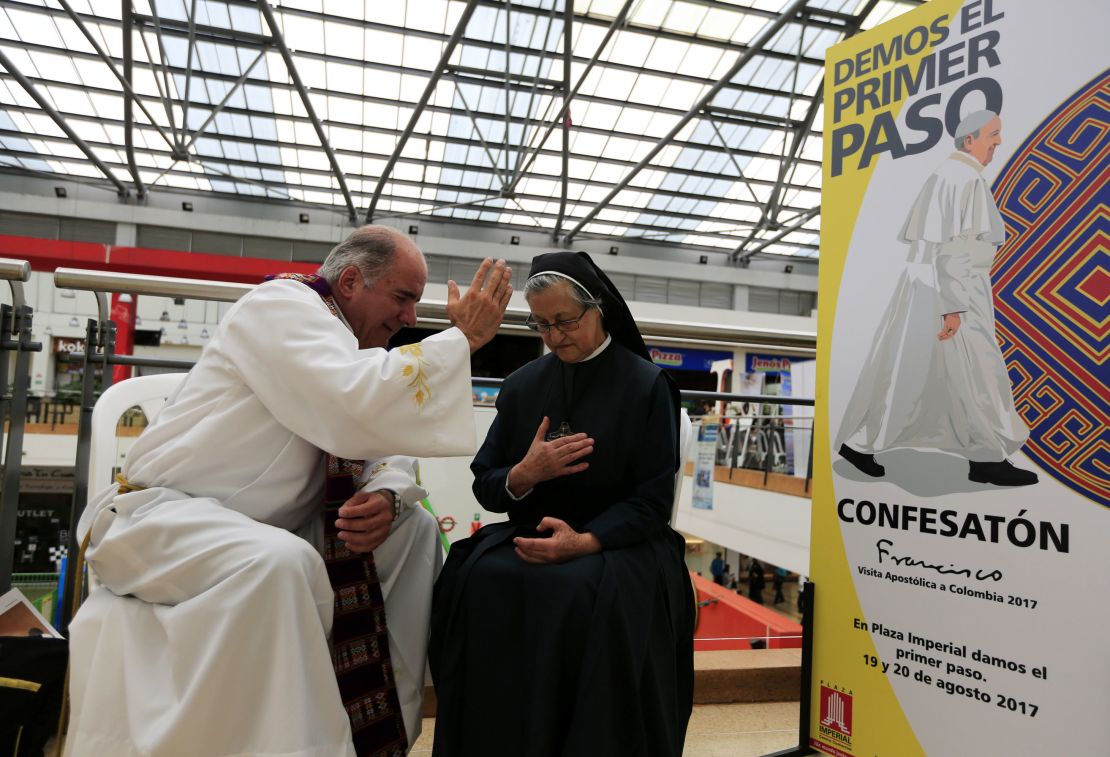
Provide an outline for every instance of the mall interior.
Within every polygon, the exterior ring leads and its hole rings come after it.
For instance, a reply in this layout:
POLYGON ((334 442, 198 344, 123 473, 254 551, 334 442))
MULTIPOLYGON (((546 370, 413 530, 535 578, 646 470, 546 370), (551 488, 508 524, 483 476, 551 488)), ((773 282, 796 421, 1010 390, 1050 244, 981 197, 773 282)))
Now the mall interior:
MULTIPOLYGON (((272 273, 312 274, 336 245, 365 223, 389 226, 421 249, 428 273, 414 323, 391 336, 390 349, 418 342, 451 328, 448 280, 468 284, 485 257, 508 262, 514 290, 498 334, 471 357, 472 399, 478 442, 493 423, 501 380, 550 351, 530 323, 523 291, 533 257, 552 250, 586 251, 627 302, 653 360, 682 392, 681 406, 691 421, 671 524, 684 540, 684 559, 695 593, 694 704, 682 754, 698 757, 796 753, 807 712, 804 656, 812 497, 825 56, 829 46, 921 6, 918 0, 123 0, 0 0, 0 278, 3 303, 4 471, 0 501, 0 596, 14 586, 63 636, 82 593, 75 519, 121 467, 162 404, 122 403, 109 425, 93 411, 101 395, 141 377, 184 373, 202 356, 236 302, 272 273)), ((482 508, 471 491, 470 456, 420 459, 420 471, 443 550, 507 516, 482 508)), ((59 747, 60 687, 51 700, 0 729, 28 739, 50 718, 45 753, 59 747)), ((432 755, 437 701, 429 682, 423 708, 424 726, 408 753, 432 755)), ((0 669, 0 686, 18 676, 0 669)))

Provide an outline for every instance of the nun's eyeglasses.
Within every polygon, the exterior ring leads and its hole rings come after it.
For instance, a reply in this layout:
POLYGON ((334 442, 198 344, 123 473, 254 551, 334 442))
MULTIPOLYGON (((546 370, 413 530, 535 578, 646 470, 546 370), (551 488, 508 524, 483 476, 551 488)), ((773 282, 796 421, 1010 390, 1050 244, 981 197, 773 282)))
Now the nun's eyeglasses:
POLYGON ((579 329, 580 322, 591 308, 588 305, 577 318, 568 320, 562 320, 551 323, 537 322, 530 314, 524 324, 531 330, 536 331, 542 334, 548 334, 553 328, 563 333, 567 333, 579 329))

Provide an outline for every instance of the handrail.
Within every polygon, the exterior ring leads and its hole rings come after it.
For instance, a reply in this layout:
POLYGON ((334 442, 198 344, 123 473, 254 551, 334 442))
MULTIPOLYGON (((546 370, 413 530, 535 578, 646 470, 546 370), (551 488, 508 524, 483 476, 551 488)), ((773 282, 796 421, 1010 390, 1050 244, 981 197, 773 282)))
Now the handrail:
POLYGON ((4 280, 25 282, 29 280, 31 273, 31 267, 30 262, 8 258, 0 258, 0 280, 4 280))
MULTIPOLYGON (((254 285, 238 283, 174 277, 166 277, 66 268, 58 268, 54 275, 55 285, 62 288, 94 292, 127 292, 132 294, 177 297, 205 300, 233 302, 251 290, 254 285)), ((654 318, 640 318, 637 323, 645 339, 679 340, 735 346, 785 350, 809 355, 815 353, 816 333, 807 331, 702 323, 691 321, 671 321, 654 318)), ((418 303, 416 309, 419 326, 447 325, 446 300, 426 299, 418 303)), ((506 310, 502 328, 511 331, 522 331, 529 312, 526 308, 511 307, 506 310)))
POLYGON ((65 268, 57 268, 54 274, 55 286, 60 288, 94 292, 126 292, 131 294, 165 296, 229 302, 234 302, 251 290, 253 285, 197 279, 155 276, 65 268))

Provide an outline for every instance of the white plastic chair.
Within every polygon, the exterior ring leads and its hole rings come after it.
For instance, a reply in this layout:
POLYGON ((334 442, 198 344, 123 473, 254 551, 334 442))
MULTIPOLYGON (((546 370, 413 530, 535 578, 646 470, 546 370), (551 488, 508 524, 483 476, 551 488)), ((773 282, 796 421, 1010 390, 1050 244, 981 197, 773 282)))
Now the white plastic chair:
MULTIPOLYGON (((90 453, 88 475, 88 493, 91 498, 103 491, 113 479, 113 473, 118 461, 116 430, 121 417, 129 408, 137 406, 142 410, 149 423, 153 422, 170 397, 174 395, 184 380, 186 373, 168 373, 130 378, 115 384, 104 391, 94 406, 91 423, 90 453)), ((88 591, 92 591, 99 583, 90 567, 88 571, 88 591)), ((84 570, 83 546, 75 562, 79 570, 84 570)))
POLYGON ((88 491, 91 497, 99 494, 113 479, 113 471, 118 462, 116 429, 120 418, 129 408, 137 406, 142 410, 149 423, 153 422, 170 397, 178 390, 187 373, 166 373, 131 378, 112 385, 98 399, 93 409, 88 479, 88 491))

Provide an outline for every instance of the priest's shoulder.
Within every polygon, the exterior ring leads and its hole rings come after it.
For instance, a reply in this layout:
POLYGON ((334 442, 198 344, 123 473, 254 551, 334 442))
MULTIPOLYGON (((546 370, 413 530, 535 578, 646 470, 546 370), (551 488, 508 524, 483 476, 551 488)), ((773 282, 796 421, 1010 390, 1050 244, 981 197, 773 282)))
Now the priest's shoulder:
POLYGON ((307 303, 313 306, 326 307, 318 294, 306 285, 291 279, 274 279, 260 283, 238 300, 236 304, 236 309, 258 305, 263 305, 269 307, 276 303, 287 302, 300 304, 307 303))

